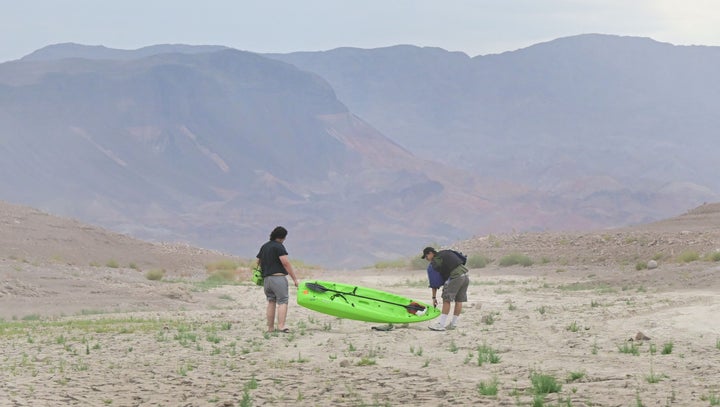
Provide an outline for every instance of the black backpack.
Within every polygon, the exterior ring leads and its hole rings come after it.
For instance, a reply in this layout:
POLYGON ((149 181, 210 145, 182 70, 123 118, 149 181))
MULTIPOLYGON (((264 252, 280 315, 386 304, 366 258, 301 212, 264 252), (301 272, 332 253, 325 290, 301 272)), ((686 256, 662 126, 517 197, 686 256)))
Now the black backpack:
POLYGON ((462 253, 462 252, 451 249, 449 250, 459 257, 463 265, 466 265, 467 260, 467 256, 462 253))

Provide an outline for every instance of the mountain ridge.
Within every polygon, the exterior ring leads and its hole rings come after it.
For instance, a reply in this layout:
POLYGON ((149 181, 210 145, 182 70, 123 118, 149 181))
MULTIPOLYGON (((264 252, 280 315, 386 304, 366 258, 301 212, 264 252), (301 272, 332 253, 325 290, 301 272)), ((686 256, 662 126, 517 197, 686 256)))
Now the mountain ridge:
POLYGON ((300 252, 310 261, 347 265, 399 256, 429 242, 450 242, 485 231, 586 229, 643 223, 672 215, 705 201, 717 201, 720 193, 712 168, 712 128, 716 128, 714 87, 701 85, 715 74, 701 63, 717 59, 716 48, 681 48, 647 39, 589 35, 555 40, 512 52, 473 57, 436 48, 405 45, 373 50, 342 48, 321 53, 263 54, 235 50, 175 45, 115 53, 108 49, 70 45, 52 46, 28 58, 0 64, 0 198, 67 215, 141 237, 163 240, 173 237, 243 255, 251 252, 257 240, 278 223, 288 226, 300 252), (668 61, 659 69, 645 69, 656 61, 668 61), (338 235, 351 235, 351 239, 328 239, 338 235))
POLYGON ((283 224, 300 237, 298 246, 310 261, 357 263, 366 259, 365 251, 379 257, 401 253, 410 243, 406 238, 433 230, 434 235, 446 239, 461 232, 466 220, 456 216, 439 221, 431 218, 431 209, 418 204, 425 201, 449 209, 459 207, 448 197, 486 205, 473 188, 464 191, 449 182, 453 172, 420 160, 348 111, 321 77, 276 60, 237 50, 196 54, 159 54, 129 61, 65 59, 48 62, 29 61, 0 66, 0 83, 8 84, 8 92, 0 92, 6 139, 0 147, 0 187, 4 199, 84 220, 136 236, 161 240, 176 238, 235 253, 247 255, 275 224, 283 224), (377 231, 357 234, 353 241, 328 241, 325 237, 343 229, 360 231, 371 224, 377 231), (17 66, 31 65, 34 78, 18 74, 17 66), (406 220, 418 218, 419 232, 406 220))

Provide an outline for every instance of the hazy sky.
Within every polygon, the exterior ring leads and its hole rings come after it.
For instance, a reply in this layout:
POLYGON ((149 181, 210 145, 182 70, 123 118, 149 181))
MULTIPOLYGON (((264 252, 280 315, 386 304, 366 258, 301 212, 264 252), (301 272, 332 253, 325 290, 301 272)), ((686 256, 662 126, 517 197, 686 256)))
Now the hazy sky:
POLYGON ((205 44, 222 45, 255 52, 280 52, 325 50, 345 46, 372 48, 398 44, 441 47, 453 51, 462 51, 472 56, 513 50, 556 38, 585 33, 599 33, 651 37, 656 40, 676 44, 720 45, 720 1, 716 0, 364 0, 360 1, 338 0, 214 0, 196 1, 174 0, 0 0, 0 62, 19 58, 47 45, 68 42, 128 49, 163 43, 205 44))

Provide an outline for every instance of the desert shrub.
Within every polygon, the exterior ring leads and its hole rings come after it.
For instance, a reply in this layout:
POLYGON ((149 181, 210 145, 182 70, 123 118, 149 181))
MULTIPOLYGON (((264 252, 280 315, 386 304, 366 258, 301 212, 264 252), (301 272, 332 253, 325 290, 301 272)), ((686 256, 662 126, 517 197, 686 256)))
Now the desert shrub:
MULTIPOLYGON (((311 269, 313 270, 321 268, 317 265, 314 265, 308 264, 303 261, 298 259, 293 258, 289 260, 291 264, 294 268, 301 269, 311 269)), ((255 261, 251 262, 254 266, 255 262, 255 261)))
POLYGON ((237 262, 230 260, 221 260, 216 262, 208 264, 205 267, 207 272, 211 274, 216 271, 235 270, 240 266, 237 262))
POLYGON ((699 259, 700 257, 697 251, 686 251, 679 255, 679 261, 682 263, 687 263, 695 261, 699 259))
POLYGON ((119 268, 119 263, 115 260, 110 260, 106 263, 106 267, 113 268, 119 268))
POLYGON ((232 269, 219 269, 214 271, 208 276, 207 280, 219 282, 231 282, 236 280, 236 273, 234 268, 232 269))
POLYGON ((402 259, 398 259, 394 260, 382 261, 375 263, 374 268, 379 269, 397 269, 404 268, 408 265, 407 264, 406 260, 402 259))
POLYGON ((516 265, 521 265, 525 267, 531 266, 533 263, 531 259, 527 256, 519 253, 512 253, 502 257, 499 261, 499 265, 503 267, 511 266, 516 265))
POLYGON ((646 262, 639 261, 641 262, 637 262, 635 266, 635 269, 639 271, 639 270, 643 270, 648 268, 648 266, 646 262))
POLYGON ((710 261, 716 262, 720 261, 720 252, 716 251, 712 253, 707 255, 707 260, 710 261))
POLYGON ((153 269, 146 272, 145 276, 148 280, 157 281, 162 280, 163 276, 164 278, 165 270, 163 269, 153 269))
POLYGON ((425 270, 427 267, 428 263, 426 260, 422 259, 419 257, 413 257, 409 262, 409 267, 413 270, 425 270))
POLYGON ((483 268, 493 261, 489 257, 477 254, 479 255, 472 255, 468 257, 467 262, 467 268, 483 268))

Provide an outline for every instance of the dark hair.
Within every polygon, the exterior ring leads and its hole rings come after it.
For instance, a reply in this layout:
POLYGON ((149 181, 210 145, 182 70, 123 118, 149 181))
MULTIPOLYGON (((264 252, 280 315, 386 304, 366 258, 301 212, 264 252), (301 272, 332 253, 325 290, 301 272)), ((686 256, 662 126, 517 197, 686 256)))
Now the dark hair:
POLYGON ((270 236, 270 240, 272 241, 278 239, 285 239, 288 233, 287 229, 281 226, 277 226, 271 233, 270 236))

